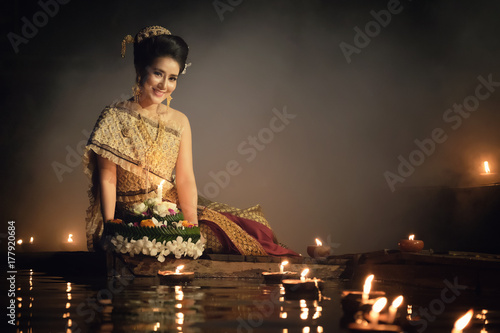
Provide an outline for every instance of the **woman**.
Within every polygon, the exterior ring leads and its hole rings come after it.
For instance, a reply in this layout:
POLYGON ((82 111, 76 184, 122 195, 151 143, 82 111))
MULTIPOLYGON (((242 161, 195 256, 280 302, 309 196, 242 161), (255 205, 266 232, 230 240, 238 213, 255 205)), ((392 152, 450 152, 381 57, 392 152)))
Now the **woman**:
POLYGON ((220 253, 240 253, 246 255, 298 255, 294 252, 279 246, 258 205, 244 211, 198 197, 192 162, 191 130, 188 119, 184 114, 170 107, 171 94, 176 90, 178 77, 187 67, 188 46, 182 38, 171 35, 167 29, 159 26, 151 26, 141 30, 134 38, 127 36, 122 43, 122 56, 124 56, 127 43, 134 43, 134 62, 136 73, 136 82, 133 99, 103 109, 88 143, 84 157, 85 172, 91 177, 92 182, 89 194, 91 204, 87 212, 87 238, 89 250, 98 248, 104 221, 122 218, 133 204, 156 196, 158 185, 164 181, 162 195, 163 200, 178 204, 188 222, 200 226, 201 234, 206 240, 206 251, 220 253), (167 106, 161 103, 166 100, 167 106))

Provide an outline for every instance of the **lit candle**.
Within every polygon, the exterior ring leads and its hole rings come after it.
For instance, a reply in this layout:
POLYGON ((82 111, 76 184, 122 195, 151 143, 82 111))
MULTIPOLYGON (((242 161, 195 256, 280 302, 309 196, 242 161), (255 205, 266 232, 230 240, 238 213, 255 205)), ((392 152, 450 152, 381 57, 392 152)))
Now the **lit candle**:
POLYGON ((170 284, 185 283, 192 281, 194 278, 194 272, 181 272, 181 271, 184 267, 184 265, 180 265, 176 267, 175 272, 173 271, 163 271, 159 270, 158 275, 160 279, 160 283, 170 284))
POLYGON ((263 272, 261 273, 264 278, 266 283, 281 283, 284 278, 289 279, 297 279, 299 278, 299 274, 298 272, 284 271, 284 266, 288 264, 289 262, 285 260, 280 263, 279 269, 280 267, 280 272, 263 272))
POLYGON ((397 308, 401 305, 403 300, 403 295, 402 297, 401 295, 396 298, 393 301, 390 307, 389 308, 389 313, 387 322, 391 325, 394 321, 396 316, 397 310, 397 308))
POLYGON ((381 297, 373 304, 372 309, 369 313, 370 322, 372 326, 374 326, 378 325, 379 314, 386 305, 387 303, 387 298, 383 297, 381 297))
POLYGON ((375 275, 371 274, 365 280, 362 297, 362 303, 366 303, 368 301, 370 292, 371 290, 371 285, 375 275))
POLYGON ((301 272, 301 277, 300 279, 303 283, 306 280, 306 276, 309 272, 309 270, 310 269, 306 268, 301 272))
POLYGON ((484 169, 486 174, 492 173, 491 172, 488 161, 484 161, 484 169))
POLYGON ((74 235, 70 234, 68 236, 67 242, 69 243, 73 243, 73 236, 74 235))
POLYGON ((300 275, 300 279, 286 279, 282 281, 283 286, 285 290, 285 294, 289 297, 301 297, 301 299, 304 297, 318 297, 323 287, 323 281, 319 279, 313 278, 315 279, 306 278, 306 276, 309 272, 309 268, 305 268, 300 275))
POLYGON ((284 272, 284 266, 288 264, 288 261, 283 261, 282 263, 281 261, 280 268, 280 273, 283 274, 284 272))
POLYGON ((19 239, 17 242, 18 245, 22 245, 23 241, 22 239, 19 239))
POLYGON ((473 309, 470 309, 467 313, 458 319, 455 323, 452 333, 462 333, 464 328, 468 325, 473 315, 473 309))
POLYGON ((328 257, 331 253, 331 247, 329 246, 323 246, 322 242, 317 238, 315 239, 316 245, 311 245, 307 247, 307 252, 311 258, 324 258, 328 257))
POLYGON ((33 244, 34 240, 34 237, 31 237, 29 243, 32 244, 33 244))
POLYGON ((398 244, 401 252, 418 252, 422 250, 424 246, 424 242, 421 240, 415 240, 415 235, 411 234, 408 238, 409 239, 401 239, 398 244))
POLYGON ((164 184, 165 180, 162 180, 158 186, 157 191, 157 198, 159 202, 162 202, 163 182, 164 184))

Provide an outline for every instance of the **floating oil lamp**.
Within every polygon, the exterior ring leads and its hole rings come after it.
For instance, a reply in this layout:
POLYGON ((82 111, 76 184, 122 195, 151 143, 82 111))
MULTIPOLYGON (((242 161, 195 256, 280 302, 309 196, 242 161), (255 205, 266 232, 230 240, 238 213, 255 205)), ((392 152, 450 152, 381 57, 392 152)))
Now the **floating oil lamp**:
POLYGON ((324 258, 328 257, 331 253, 331 247, 329 246, 323 246, 321 241, 317 238, 314 240, 316 241, 316 245, 311 245, 307 247, 307 252, 311 258, 324 258))
POLYGON ((372 307, 372 309, 369 313, 369 320, 372 327, 376 327, 378 324, 380 313, 386 305, 387 303, 387 298, 383 297, 379 297, 375 302, 372 307))
POLYGON ((66 239, 62 242, 62 249, 65 251, 72 251, 76 245, 76 243, 74 239, 74 236, 71 232, 66 239))
POLYGON ((379 297, 374 303, 369 312, 367 316, 360 310, 356 315, 356 319, 354 323, 350 323, 347 325, 348 329, 354 332, 401 332, 402 330, 400 326, 394 325, 379 324, 380 312, 383 310, 387 303, 387 299, 384 297, 379 297))
POLYGON ((491 184, 499 182, 500 180, 496 173, 492 172, 491 167, 488 161, 484 161, 483 163, 483 167, 482 168, 483 172, 480 173, 481 183, 486 184, 491 184))
POLYGON ((470 309, 466 314, 461 317, 456 321, 453 330, 450 332, 455 333, 462 333, 464 328, 468 325, 473 315, 473 309, 470 309))
POLYGON ((179 265, 181 266, 177 266, 175 271, 163 271, 159 270, 158 275, 160 279, 160 283, 167 284, 175 284, 186 283, 191 282, 194 278, 194 272, 181 272, 181 271, 184 267, 184 265, 179 265))
POLYGON ((363 291, 343 291, 341 303, 344 313, 348 316, 352 315, 363 307, 369 306, 369 304, 373 304, 373 298, 385 296, 385 292, 381 291, 372 291, 372 283, 374 279, 374 275, 370 274, 365 280, 363 287, 363 291))
POLYGON ((285 290, 285 294, 304 294, 313 296, 317 296, 319 292, 323 287, 323 280, 317 279, 315 278, 311 279, 306 277, 309 272, 309 268, 305 268, 301 273, 300 279, 286 279, 282 281, 285 290))
POLYGON ((421 240, 416 240, 414 239, 415 235, 411 234, 408 239, 401 239, 398 244, 401 252, 420 252, 423 248, 425 243, 421 240))
POLYGON ((386 322, 391 325, 394 321, 396 317, 398 307, 402 304, 403 298, 402 294, 394 299, 390 307, 389 306, 389 311, 388 313, 386 322))
POLYGON ((284 266, 288 264, 288 260, 287 262, 286 260, 281 262, 280 267, 280 271, 278 272, 262 272, 262 276, 264 277, 266 283, 281 283, 281 282, 284 278, 293 279, 297 279, 300 275, 296 272, 294 272, 284 271, 284 266))
POLYGON ((492 174, 489 166, 489 162, 488 161, 484 161, 483 163, 484 167, 484 173, 481 174, 483 175, 488 175, 492 174))

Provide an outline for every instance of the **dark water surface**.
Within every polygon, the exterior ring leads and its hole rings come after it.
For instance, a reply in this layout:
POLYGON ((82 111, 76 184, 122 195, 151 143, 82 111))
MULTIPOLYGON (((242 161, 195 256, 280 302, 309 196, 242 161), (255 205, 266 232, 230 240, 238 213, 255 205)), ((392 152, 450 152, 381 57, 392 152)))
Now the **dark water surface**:
MULTIPOLYGON (((8 326, 7 332, 203 332, 347 332, 341 325, 343 311, 340 302, 340 295, 343 290, 352 288, 349 281, 328 280, 321 295, 315 299, 289 299, 280 284, 268 285, 258 280, 230 279, 197 279, 188 286, 161 286, 157 277, 137 278, 114 278, 79 276, 64 277, 50 275, 30 269, 19 270, 16 276, 16 305, 17 327, 8 326)), ((399 314, 406 316, 409 304, 414 314, 420 315, 424 319, 406 330, 417 332, 451 332, 454 321, 470 308, 474 308, 474 320, 465 332, 500 332, 499 292, 480 293, 458 289, 452 290, 426 289, 375 282, 374 289, 387 291, 389 302, 397 295, 403 294, 406 299, 399 314)))

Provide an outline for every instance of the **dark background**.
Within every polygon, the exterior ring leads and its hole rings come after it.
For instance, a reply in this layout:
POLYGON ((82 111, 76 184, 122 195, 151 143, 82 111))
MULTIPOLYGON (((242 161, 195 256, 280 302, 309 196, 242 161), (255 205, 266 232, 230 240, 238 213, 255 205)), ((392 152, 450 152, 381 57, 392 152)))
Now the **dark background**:
POLYGON ((370 11, 387 10, 388 1, 167 1, 92 1, 74 0, 59 5, 56 13, 43 22, 43 8, 38 1, 10 1, 1 5, 2 40, 1 133, 2 159, 1 233, 5 238, 8 220, 15 220, 18 238, 34 237, 41 250, 59 250, 69 232, 75 234, 76 249, 85 250, 85 215, 88 183, 78 156, 103 106, 130 96, 134 78, 132 49, 123 60, 120 56, 121 39, 148 25, 161 25, 184 38, 190 46, 191 66, 179 82, 171 105, 189 116, 193 132, 195 170, 199 191, 215 200, 243 207, 260 203, 281 241, 303 254, 316 236, 335 247, 335 254, 395 248, 398 240, 414 232, 430 249, 498 252, 499 186, 477 187, 499 181, 500 165, 500 86, 455 129, 442 118, 446 110, 474 95, 481 76, 500 83, 500 3, 496 1, 400 1, 401 13, 391 15, 391 21, 370 36, 370 42, 347 61, 339 45, 343 42, 353 45, 357 27, 364 32, 366 24, 375 20, 370 11), (441 128, 447 137, 393 192, 385 179, 384 172, 398 173, 399 155, 406 159, 418 148, 413 141, 428 139, 435 128, 441 128), (250 162, 237 146, 250 147, 248 137, 259 135, 275 115, 272 109, 284 110, 296 117, 262 147, 250 162), (215 175, 234 159, 242 169, 216 191, 207 191, 215 175), (35 17, 42 21, 37 32, 14 50, 7 34, 23 35, 26 20, 32 23, 35 17), (483 160, 489 160, 494 176, 480 176, 483 160))

